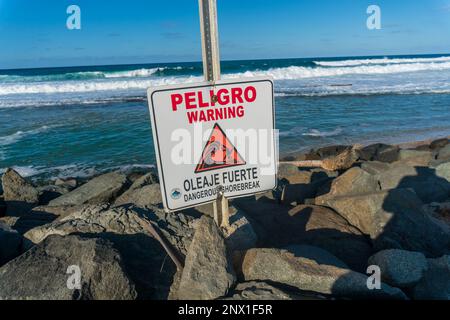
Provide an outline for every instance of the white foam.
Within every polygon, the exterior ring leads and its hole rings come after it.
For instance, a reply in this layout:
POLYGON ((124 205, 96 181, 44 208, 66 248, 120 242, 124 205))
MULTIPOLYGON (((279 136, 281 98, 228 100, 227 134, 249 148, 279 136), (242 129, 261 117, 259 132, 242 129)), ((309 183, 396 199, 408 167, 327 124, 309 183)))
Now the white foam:
POLYGON ((57 93, 77 93, 103 91, 129 90, 132 89, 145 89, 149 87, 190 82, 197 82, 202 81, 203 77, 164 77, 152 79, 138 80, 132 80, 86 81, 47 82, 31 84, 12 84, 0 85, 0 95, 27 94, 46 93, 44 94, 57 93))
POLYGON ((302 134, 303 136, 320 137, 329 137, 336 136, 342 133, 342 128, 336 128, 335 130, 329 131, 321 131, 316 129, 312 129, 308 132, 302 134))
POLYGON ((423 71, 435 71, 450 70, 450 62, 445 62, 443 63, 424 63, 404 64, 382 65, 359 66, 351 67, 329 68, 315 68, 292 66, 284 68, 275 68, 264 71, 248 71, 244 73, 231 75, 230 78, 248 77, 269 75, 270 76, 277 80, 293 80, 310 78, 333 77, 348 75, 355 75, 359 74, 366 75, 388 74, 414 72, 423 71))
POLYGON ((44 126, 34 129, 26 131, 18 131, 12 134, 6 136, 0 137, 0 146, 5 146, 13 144, 17 142, 26 136, 28 136, 41 133, 42 132, 46 131, 52 127, 54 127, 55 126, 50 126, 44 125, 44 126))
POLYGON ((152 68, 150 69, 140 69, 128 71, 121 71, 109 73, 104 74, 105 78, 124 78, 133 77, 131 78, 138 77, 147 77, 152 75, 156 73, 157 72, 165 70, 167 68, 152 68))
POLYGON ((356 66, 362 65, 383 64, 393 64, 416 63, 427 63, 446 62, 450 61, 450 57, 426 58, 389 58, 385 58, 371 59, 358 59, 350 60, 328 61, 314 61, 315 64, 319 66, 335 67, 356 66))

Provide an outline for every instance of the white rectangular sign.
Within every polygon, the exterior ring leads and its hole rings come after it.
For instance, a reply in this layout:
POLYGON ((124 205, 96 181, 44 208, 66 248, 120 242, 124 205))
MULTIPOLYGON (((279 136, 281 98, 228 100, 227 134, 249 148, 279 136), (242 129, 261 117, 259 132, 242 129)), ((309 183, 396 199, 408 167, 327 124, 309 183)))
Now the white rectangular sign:
POLYGON ((218 188, 222 189, 226 198, 240 197, 271 190, 276 187, 277 180, 276 173, 277 152, 275 140, 273 80, 269 78, 248 78, 229 81, 218 81, 213 85, 207 82, 203 83, 176 85, 148 89, 149 107, 163 202, 166 211, 174 211, 214 201, 217 197, 218 188))

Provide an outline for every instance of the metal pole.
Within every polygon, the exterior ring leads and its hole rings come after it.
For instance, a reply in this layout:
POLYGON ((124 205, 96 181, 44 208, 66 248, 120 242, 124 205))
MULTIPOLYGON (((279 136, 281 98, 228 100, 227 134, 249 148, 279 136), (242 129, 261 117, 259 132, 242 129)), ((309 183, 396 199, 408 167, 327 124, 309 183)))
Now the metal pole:
POLYGON ((217 7, 216 0, 199 0, 200 20, 202 44, 202 52, 204 76, 206 81, 214 82, 220 79, 220 65, 219 44, 218 35, 217 12, 217 7))
MULTIPOLYGON (((219 80, 221 71, 220 66, 219 41, 218 36, 217 9, 217 5, 216 0, 199 0, 199 6, 202 46, 202 51, 203 69, 205 80, 212 83, 214 85, 215 81, 219 80)), ((228 200, 224 195, 222 191, 223 187, 219 186, 217 198, 215 202, 213 202, 214 218, 217 225, 225 228, 229 226, 229 217, 228 200)), ((215 94, 212 99, 216 99, 215 94)))

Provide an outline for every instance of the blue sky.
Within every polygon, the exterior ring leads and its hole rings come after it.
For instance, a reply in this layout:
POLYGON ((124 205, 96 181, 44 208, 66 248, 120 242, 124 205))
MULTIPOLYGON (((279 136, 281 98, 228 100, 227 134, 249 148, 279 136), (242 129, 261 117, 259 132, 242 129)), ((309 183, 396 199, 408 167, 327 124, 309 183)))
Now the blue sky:
MULTIPOLYGON (((450 0, 230 0, 217 0, 218 6, 221 55, 223 60, 302 57, 442 53, 450 53, 450 0), (380 6, 382 14, 382 30, 368 30, 366 26, 366 8, 373 3, 380 6)), ((201 59, 200 37, 197 0, 46 0, 0 0, 0 68, 8 68, 164 62, 197 61, 201 59), (70 30, 66 29, 67 7, 76 3, 81 9, 82 30, 70 30)))

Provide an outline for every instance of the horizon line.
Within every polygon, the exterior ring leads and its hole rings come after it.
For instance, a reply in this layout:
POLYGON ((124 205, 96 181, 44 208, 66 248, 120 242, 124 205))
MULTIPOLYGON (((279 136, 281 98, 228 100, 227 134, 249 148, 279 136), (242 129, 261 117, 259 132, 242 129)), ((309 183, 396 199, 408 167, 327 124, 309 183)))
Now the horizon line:
MULTIPOLYGON (((274 58, 239 59, 228 59, 222 60, 219 62, 251 61, 279 60, 307 59, 331 59, 354 58, 360 58, 395 57, 401 56, 405 57, 412 56, 450 56, 450 52, 448 53, 438 53, 416 54, 379 54, 375 55, 335 56, 300 57, 274 58)), ((98 64, 86 65, 58 66, 25 67, 15 68, 10 68, 6 69, 0 68, 0 71, 32 70, 47 69, 72 68, 104 67, 121 66, 127 66, 150 65, 166 64, 191 63, 197 63, 202 64, 201 60, 197 61, 186 61, 164 62, 156 62, 134 63, 106 64, 96 65, 98 64)))

